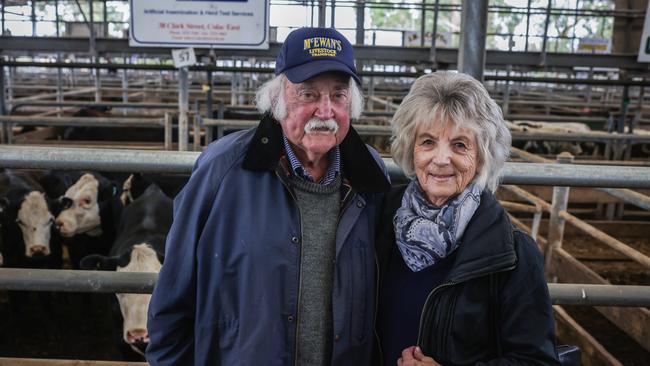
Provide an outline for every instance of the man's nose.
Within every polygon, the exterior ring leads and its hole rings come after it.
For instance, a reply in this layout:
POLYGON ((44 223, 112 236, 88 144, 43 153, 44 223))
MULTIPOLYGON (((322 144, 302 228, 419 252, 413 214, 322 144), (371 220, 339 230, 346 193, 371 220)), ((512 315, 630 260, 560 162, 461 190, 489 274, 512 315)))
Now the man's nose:
POLYGON ((315 115, 317 117, 321 119, 328 119, 333 118, 333 111, 331 101, 329 97, 330 96, 322 96, 319 100, 317 109, 315 115))

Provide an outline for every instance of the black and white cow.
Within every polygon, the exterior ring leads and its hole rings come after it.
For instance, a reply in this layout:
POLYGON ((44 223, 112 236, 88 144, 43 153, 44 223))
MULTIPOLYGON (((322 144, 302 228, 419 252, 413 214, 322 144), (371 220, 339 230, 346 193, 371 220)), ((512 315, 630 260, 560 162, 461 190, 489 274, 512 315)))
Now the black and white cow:
MULTIPOLYGON (((81 268, 90 269, 111 270, 121 272, 147 272, 158 273, 162 265, 166 236, 172 223, 172 201, 156 184, 151 184, 140 196, 124 208, 118 228, 117 236, 108 256, 94 255, 85 257, 81 262, 81 268)), ((147 311, 151 295, 147 294, 135 294, 117 293, 116 297, 119 304, 119 310, 113 305, 115 318, 121 331, 117 337, 122 350, 127 358, 131 359, 132 351, 143 357, 149 339, 146 328, 147 311)))
MULTIPOLYGON (((54 218, 48 205, 49 201, 45 195, 42 188, 30 174, 21 171, 5 170, 0 173, 0 213, 3 266, 14 268, 33 268, 58 269, 62 267, 62 250, 59 236, 54 227, 54 218)), ((8 291, 8 298, 10 314, 8 319, 3 321, 9 329, 15 329, 26 324, 39 324, 39 330, 35 336, 43 336, 50 340, 55 340, 59 338, 60 334, 53 311, 52 293, 48 292, 31 293, 20 291, 8 291)))
POLYGON ((54 218, 50 211, 50 203, 44 193, 43 189, 31 175, 25 172, 9 170, 0 172, 0 196, 2 239, 3 244, 2 253, 4 267, 49 268, 61 268, 61 250, 59 238, 54 227, 54 218))
POLYGON ((66 190, 64 195, 58 199, 59 207, 54 210, 58 212, 56 219, 56 225, 70 254, 70 259, 74 268, 78 268, 79 261, 86 255, 95 254, 107 254, 115 238, 116 228, 121 212, 122 206, 119 200, 119 189, 115 183, 96 173, 87 173, 80 176, 78 180, 66 190))

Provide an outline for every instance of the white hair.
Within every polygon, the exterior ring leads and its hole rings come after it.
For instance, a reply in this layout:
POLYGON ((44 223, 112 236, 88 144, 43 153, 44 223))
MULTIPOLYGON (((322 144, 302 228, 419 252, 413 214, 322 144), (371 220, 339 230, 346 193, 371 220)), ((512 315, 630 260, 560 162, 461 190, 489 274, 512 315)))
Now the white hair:
POLYGON ((415 174, 413 155, 416 131, 421 126, 429 126, 434 123, 444 125, 449 122, 460 128, 467 128, 474 132, 478 148, 479 167, 474 182, 481 189, 487 188, 494 192, 498 186, 500 177, 510 152, 511 136, 498 105, 492 100, 484 86, 477 80, 466 74, 449 72, 437 72, 419 77, 412 86, 408 94, 403 100, 391 121, 392 129, 392 139, 391 152, 394 159, 408 177, 413 178, 415 174))
MULTIPOLYGON (((286 117, 286 104, 284 98, 284 84, 288 80, 284 74, 280 74, 263 84, 258 90, 256 94, 255 101, 258 111, 263 114, 267 113, 271 113, 276 120, 281 121, 286 117)), ((351 119, 358 119, 363 111, 363 96, 360 88, 352 77, 349 78, 350 102, 350 115, 351 119)))

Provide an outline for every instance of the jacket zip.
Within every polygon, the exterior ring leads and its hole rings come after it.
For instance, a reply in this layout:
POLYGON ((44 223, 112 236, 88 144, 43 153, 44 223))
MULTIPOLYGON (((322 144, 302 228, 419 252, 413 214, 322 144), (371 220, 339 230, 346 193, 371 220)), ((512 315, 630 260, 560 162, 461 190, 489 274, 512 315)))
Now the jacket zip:
POLYGON ((440 285, 435 288, 429 293, 425 302, 422 309, 419 325, 417 345, 421 347, 422 343, 423 323, 423 316, 425 312, 430 304, 430 301, 435 292, 444 287, 447 287, 463 283, 476 278, 491 274, 509 271, 515 268, 516 264, 508 267, 491 272, 485 273, 475 276, 470 277, 462 281, 455 282, 451 281, 440 285))
POLYGON ((374 318, 373 331, 377 344, 379 355, 379 361, 381 366, 383 366, 384 362, 383 350, 382 350, 379 336, 377 332, 377 317, 378 313, 379 293, 379 286, 380 282, 379 278, 380 276, 379 265, 379 261, 376 252, 375 253, 376 277, 375 303, 375 309, 374 318))
POLYGON ((292 191, 288 185, 282 178, 276 170, 276 174, 289 193, 293 200, 295 204, 299 214, 300 218, 300 224, 299 222, 301 236, 300 241, 298 263, 299 267, 298 280, 298 286, 296 307, 295 324, 294 349, 294 360, 293 365, 298 366, 298 358, 297 360, 298 352, 298 344, 300 312, 301 285, 302 267, 301 263, 302 259, 302 215, 296 198, 292 191))

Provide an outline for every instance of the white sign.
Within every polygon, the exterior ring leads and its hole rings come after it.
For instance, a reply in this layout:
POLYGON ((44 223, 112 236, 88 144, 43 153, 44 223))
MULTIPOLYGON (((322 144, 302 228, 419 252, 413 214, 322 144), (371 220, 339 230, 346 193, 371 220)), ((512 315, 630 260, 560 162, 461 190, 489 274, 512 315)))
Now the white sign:
POLYGON ((196 58, 195 53, 193 48, 186 48, 184 49, 176 49, 172 50, 172 55, 175 67, 178 68, 189 66, 196 64, 196 58))
POLYGON ((648 2, 645 19, 643 31, 640 43, 638 58, 638 62, 650 62, 650 2, 648 2))
MULTIPOLYGON (((420 47, 421 43, 420 32, 418 31, 404 31, 404 47, 420 47)), ((436 32, 436 47, 450 47, 451 43, 451 32, 436 32)), ((424 47, 430 47, 432 38, 432 32, 425 32, 424 47)))
POLYGON ((130 0, 130 21, 129 42, 130 46, 172 47, 187 46, 210 48, 228 48, 269 49, 269 0, 130 0))

